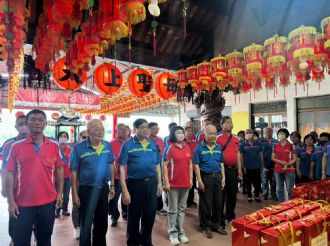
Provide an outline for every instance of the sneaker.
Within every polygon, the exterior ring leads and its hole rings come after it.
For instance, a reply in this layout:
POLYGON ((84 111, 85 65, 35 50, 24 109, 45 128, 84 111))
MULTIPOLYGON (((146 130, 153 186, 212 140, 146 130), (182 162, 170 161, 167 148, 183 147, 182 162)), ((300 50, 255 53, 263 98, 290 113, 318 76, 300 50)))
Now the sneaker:
POLYGON ((123 214, 122 213, 122 218, 123 220, 127 220, 127 213, 123 214))
POLYGON ((170 239, 171 245, 179 245, 180 243, 179 239, 174 237, 171 237, 170 239))
POLYGON ((248 202, 252 203, 252 198, 250 197, 248 197, 248 202))
POLYGON ((57 219, 60 217, 60 213, 56 213, 55 216, 56 220, 57 219))
POLYGON ((189 242, 189 239, 184 235, 180 235, 179 238, 180 243, 184 243, 184 244, 189 242))
POLYGON ((159 210, 157 210, 156 213, 161 216, 167 216, 167 211, 163 209, 159 210))
POLYGON ((80 238, 80 228, 78 227, 74 229, 74 238, 75 240, 79 240, 80 238))
POLYGON ((117 225, 117 220, 112 220, 112 224, 111 225, 112 227, 116 227, 117 225))

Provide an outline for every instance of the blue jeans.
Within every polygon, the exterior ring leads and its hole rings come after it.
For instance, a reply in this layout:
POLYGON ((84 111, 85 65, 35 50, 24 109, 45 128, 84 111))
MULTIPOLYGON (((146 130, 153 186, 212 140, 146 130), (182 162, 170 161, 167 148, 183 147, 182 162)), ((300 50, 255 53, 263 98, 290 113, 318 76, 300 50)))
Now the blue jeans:
POLYGON ((284 193, 284 183, 285 183, 288 194, 288 198, 290 201, 291 197, 291 192, 294 185, 295 179, 295 173, 276 173, 275 171, 274 176, 275 174, 276 185, 276 189, 277 197, 279 202, 283 202, 285 200, 284 193))

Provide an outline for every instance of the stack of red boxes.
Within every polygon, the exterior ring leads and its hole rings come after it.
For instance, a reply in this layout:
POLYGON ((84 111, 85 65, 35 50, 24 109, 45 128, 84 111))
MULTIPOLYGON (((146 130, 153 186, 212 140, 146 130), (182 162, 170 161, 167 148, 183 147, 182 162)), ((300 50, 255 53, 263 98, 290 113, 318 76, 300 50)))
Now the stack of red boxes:
POLYGON ((327 180, 320 180, 307 183, 298 184, 296 187, 292 189, 292 197, 295 198, 300 198, 312 200, 324 200, 328 202, 330 202, 330 189, 328 189, 328 188, 330 184, 330 179, 325 179, 327 180))
POLYGON ((293 199, 275 206, 266 207, 254 213, 232 220, 232 245, 235 246, 253 245, 270 246, 284 246, 289 245, 300 246, 324 246, 328 245, 328 239, 330 239, 330 206, 324 202, 318 201, 312 201, 299 198, 295 198, 293 199))

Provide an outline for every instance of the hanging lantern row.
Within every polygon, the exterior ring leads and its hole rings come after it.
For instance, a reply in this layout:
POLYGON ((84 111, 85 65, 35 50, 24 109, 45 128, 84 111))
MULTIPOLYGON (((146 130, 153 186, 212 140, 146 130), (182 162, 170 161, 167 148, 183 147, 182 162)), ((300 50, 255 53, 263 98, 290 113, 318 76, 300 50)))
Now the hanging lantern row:
POLYGON ((44 12, 40 17, 33 45, 33 50, 36 55, 36 67, 43 72, 49 72, 61 50, 66 53, 66 65, 69 70, 80 77, 83 75, 84 71, 89 72, 91 64, 93 67, 96 63, 95 56, 100 55, 104 56, 106 50, 118 40, 132 35, 132 26, 144 21, 146 17, 146 10, 144 4, 144 0, 98 0, 98 10, 95 10, 94 1, 86 0, 74 0, 70 1, 60 0, 55 0, 51 1, 44 1, 44 12), (85 13, 89 13, 88 18, 84 18, 85 13))
POLYGON ((279 36, 275 36, 266 40, 263 45, 253 44, 244 48, 243 52, 235 51, 224 56, 218 56, 210 60, 210 62, 205 61, 195 66, 191 66, 176 72, 178 83, 178 87, 182 89, 189 85, 196 91, 205 90, 211 90, 215 87, 221 90, 228 88, 235 89, 241 89, 242 92, 246 92, 252 89, 256 91, 262 89, 262 81, 266 89, 276 89, 277 85, 283 87, 287 87, 290 83, 290 77, 294 74, 296 83, 304 85, 308 80, 312 79, 316 82, 321 82, 324 78, 324 72, 325 68, 330 68, 330 16, 321 21, 322 33, 317 33, 316 28, 302 26, 290 32, 288 37, 279 36))

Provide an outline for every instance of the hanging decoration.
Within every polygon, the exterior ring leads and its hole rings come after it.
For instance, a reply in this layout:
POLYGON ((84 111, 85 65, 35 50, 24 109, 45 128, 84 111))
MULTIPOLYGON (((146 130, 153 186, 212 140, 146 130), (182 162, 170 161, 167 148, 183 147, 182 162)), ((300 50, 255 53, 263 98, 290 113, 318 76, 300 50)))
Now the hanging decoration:
POLYGON ((325 34, 325 39, 324 48, 328 50, 329 52, 330 50, 330 16, 325 18, 321 21, 322 34, 325 34))
POLYGON ((53 70, 53 75, 55 83, 60 87, 68 91, 73 91, 79 88, 86 82, 87 78, 87 74, 84 70, 81 75, 79 75, 75 73, 68 68, 66 64, 66 59, 67 58, 63 57, 55 63, 53 70))
POLYGON ((282 65, 286 63, 286 55, 285 51, 287 44, 287 38, 282 36, 275 35, 274 37, 267 39, 264 43, 264 55, 265 59, 264 64, 264 68, 267 74, 268 74, 272 77, 276 76, 278 77, 281 72, 282 65))
POLYGON ((150 93, 151 90, 153 85, 153 80, 151 74, 147 71, 143 69, 136 69, 130 73, 127 83, 128 83, 128 87, 132 94, 139 98, 143 97, 150 93))
POLYGON ((106 115, 103 115, 103 114, 99 116, 99 120, 102 121, 106 121, 106 115))
POLYGON ((244 59, 245 57, 246 73, 246 81, 252 85, 253 89, 258 89, 257 85, 261 79, 262 73, 262 66, 263 62, 262 57, 263 53, 263 46, 261 45, 253 44, 249 46, 248 46, 243 49, 244 59))
POLYGON ((184 40, 186 38, 187 28, 186 29, 187 23, 187 4, 188 0, 182 0, 183 4, 182 14, 183 16, 183 30, 184 36, 183 35, 184 40))
POLYGON ((317 82, 320 86, 320 82, 325 78, 324 73, 324 69, 327 65, 328 58, 328 54, 325 48, 325 35, 321 33, 317 33, 315 38, 314 51, 314 63, 312 69, 313 80, 317 82))
POLYGON ((227 61, 228 67, 228 73, 230 84, 233 88, 237 88, 239 84, 239 82, 243 81, 244 69, 243 71, 244 66, 244 62, 243 53, 241 52, 235 51, 231 53, 230 53, 225 56, 227 61))
POLYGON ((160 15, 160 9, 158 5, 158 0, 149 0, 148 9, 149 12, 152 16, 157 17, 160 15))
POLYGON ((186 69, 187 73, 188 82, 194 90, 196 90, 198 86, 199 82, 197 70, 197 67, 195 66, 191 66, 186 69))
POLYGON ((173 74, 169 73, 161 73, 157 78, 155 82, 155 88, 157 93, 160 98, 167 100, 174 97, 177 91, 177 81, 173 74))
POLYGON ((292 71, 294 71, 297 83, 299 84, 303 84, 310 79, 309 75, 313 66, 314 62, 314 48, 316 33, 316 27, 305 27, 303 26, 296 29, 289 33, 289 41, 292 51, 293 59, 291 67, 290 67, 292 71))
POLYGON ((206 61, 203 62, 197 65, 197 70, 199 82, 203 85, 203 88, 208 89, 209 87, 209 85, 212 79, 211 72, 211 63, 206 61))
POLYGON ((184 69, 182 69, 176 72, 178 83, 178 87, 182 89, 184 89, 187 85, 188 87, 188 82, 187 71, 184 69))
POLYGON ((118 68, 110 63, 105 63, 96 68, 94 75, 94 77, 95 83, 98 89, 103 93, 107 95, 111 95, 118 91, 123 83, 123 79, 122 74, 118 68))
POLYGON ((210 60, 211 66, 211 73, 214 80, 218 88, 223 91, 229 85, 228 82, 226 64, 226 58, 222 56, 218 55, 220 56, 215 57, 210 60))

